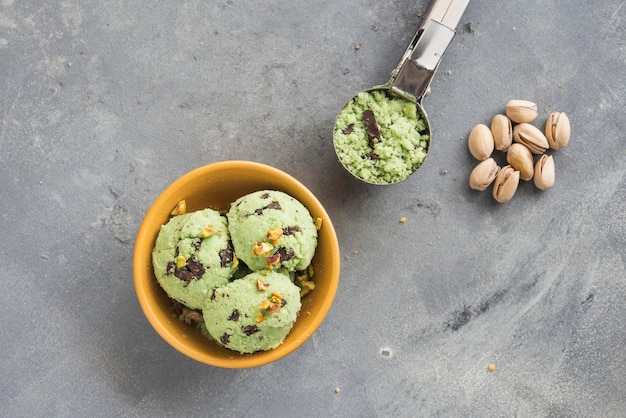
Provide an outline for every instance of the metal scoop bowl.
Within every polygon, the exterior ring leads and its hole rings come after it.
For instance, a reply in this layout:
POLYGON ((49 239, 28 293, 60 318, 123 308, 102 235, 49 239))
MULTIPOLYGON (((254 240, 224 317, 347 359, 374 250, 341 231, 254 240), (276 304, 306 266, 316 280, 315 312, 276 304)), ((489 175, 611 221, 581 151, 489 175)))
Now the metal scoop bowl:
POLYGON ((426 158, 431 142, 431 126, 421 101, 430 93, 430 84, 445 52, 454 37, 456 28, 470 0, 434 0, 430 2, 418 31, 404 53, 397 67, 392 71, 390 80, 385 84, 363 91, 347 102, 335 121, 333 133, 333 141, 336 154, 343 167, 357 178, 367 183, 381 185, 397 183, 406 179, 418 169, 426 158), (384 114, 391 109, 393 114, 384 114), (409 130, 406 124, 412 124, 409 130))

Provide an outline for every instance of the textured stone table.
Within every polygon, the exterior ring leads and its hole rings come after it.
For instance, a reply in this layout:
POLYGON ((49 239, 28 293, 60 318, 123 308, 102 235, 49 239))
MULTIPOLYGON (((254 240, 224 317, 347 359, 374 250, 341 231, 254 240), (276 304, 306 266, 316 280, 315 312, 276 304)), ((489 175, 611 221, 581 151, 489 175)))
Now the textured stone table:
POLYGON ((0 311, 4 320, 0 345, 0 416, 287 416, 619 416, 626 412, 626 248, 626 118, 625 113, 626 9, 624 1, 471 1, 424 103, 435 132, 426 164, 407 181, 386 188, 360 184, 336 162, 330 131, 339 108, 359 90, 386 82, 419 23, 426 1, 198 1, 1 1, 0 6, 0 225, 2 234, 0 311), (228 159, 246 159, 271 164, 295 176, 320 198, 335 223, 342 252, 341 279, 334 305, 318 332, 295 353, 271 365, 247 370, 226 370, 203 365, 176 352, 156 334, 142 314, 133 291, 131 264, 135 234, 148 206, 171 181, 197 166, 228 159), (537 101, 541 125, 552 111, 566 111, 573 125, 570 146, 554 154, 558 181, 544 193, 524 182, 511 202, 501 205, 466 186, 474 161, 466 147, 467 134, 476 123, 488 123, 512 97, 537 101))

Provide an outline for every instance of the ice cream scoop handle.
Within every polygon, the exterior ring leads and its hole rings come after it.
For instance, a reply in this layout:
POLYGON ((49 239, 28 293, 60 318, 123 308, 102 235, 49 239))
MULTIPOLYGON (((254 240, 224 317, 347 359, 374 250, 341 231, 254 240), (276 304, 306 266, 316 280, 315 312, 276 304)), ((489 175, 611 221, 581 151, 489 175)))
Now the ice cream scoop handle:
POLYGON ((470 0, 434 0, 428 5, 421 24, 419 30, 422 30, 430 20, 434 20, 444 25, 453 30, 456 28, 470 0))
POLYGON ((443 55, 455 34, 455 30, 470 0, 435 0, 430 2, 422 21, 415 36, 403 55, 398 65, 392 73, 388 86, 397 94, 420 102, 428 94, 431 81, 443 55))

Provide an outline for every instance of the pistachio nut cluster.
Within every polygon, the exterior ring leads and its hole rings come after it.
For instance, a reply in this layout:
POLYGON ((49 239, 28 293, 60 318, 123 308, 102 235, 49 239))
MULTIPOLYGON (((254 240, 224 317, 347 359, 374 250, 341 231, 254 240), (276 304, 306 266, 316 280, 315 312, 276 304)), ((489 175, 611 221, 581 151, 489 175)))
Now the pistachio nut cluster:
POLYGON ((470 189, 483 191, 493 184, 492 193, 495 200, 501 203, 509 201, 516 192, 520 181, 532 181, 539 190, 546 190, 553 186, 555 181, 555 169, 553 156, 545 153, 550 149, 561 150, 568 144, 570 137, 570 124, 568 116, 562 112, 552 112, 548 117, 543 131, 531 123, 538 117, 537 104, 526 100, 510 100, 506 105, 505 114, 498 114, 493 117, 490 127, 481 123, 476 125, 471 131, 468 138, 468 147, 471 155, 481 162, 471 172, 469 180, 470 189), (493 157, 494 151, 500 151, 506 154, 506 164, 501 167, 493 157))

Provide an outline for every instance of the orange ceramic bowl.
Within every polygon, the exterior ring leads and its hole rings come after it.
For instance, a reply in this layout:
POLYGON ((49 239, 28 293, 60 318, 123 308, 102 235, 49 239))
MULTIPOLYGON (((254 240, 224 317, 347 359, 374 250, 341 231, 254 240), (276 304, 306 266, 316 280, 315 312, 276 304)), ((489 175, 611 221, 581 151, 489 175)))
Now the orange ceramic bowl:
POLYGON ((153 327, 169 344, 182 353, 202 363, 225 368, 249 368, 271 363, 291 353, 304 343, 317 329, 329 311, 335 295, 340 275, 340 255, 337 237, 331 220, 320 202, 307 188, 291 176, 275 168, 255 162, 239 161, 226 161, 207 165, 187 173, 166 188, 149 209, 138 231, 134 250, 133 267, 134 283, 140 306, 153 327), (307 207, 314 218, 322 218, 322 226, 319 232, 317 249, 313 260, 315 289, 303 298, 301 311, 292 330, 281 345, 272 350, 243 355, 220 346, 206 337, 195 327, 187 325, 178 319, 173 312, 170 301, 157 282, 153 272, 151 253, 160 227, 168 221, 172 208, 181 200, 187 200, 187 213, 205 208, 224 209, 232 202, 245 194, 264 189, 280 190, 297 199, 307 207))

